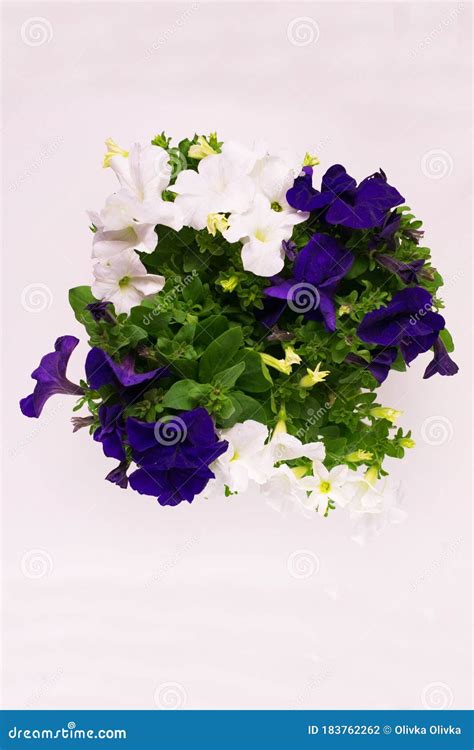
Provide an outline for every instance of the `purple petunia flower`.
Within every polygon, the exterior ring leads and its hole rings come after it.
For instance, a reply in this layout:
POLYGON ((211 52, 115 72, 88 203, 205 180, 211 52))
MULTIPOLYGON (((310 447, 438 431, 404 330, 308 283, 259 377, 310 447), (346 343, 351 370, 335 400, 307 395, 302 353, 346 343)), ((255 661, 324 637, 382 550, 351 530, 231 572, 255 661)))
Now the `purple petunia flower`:
MULTIPOLYGON (((280 315, 283 310, 286 302, 294 312, 304 314, 307 319, 314 320, 323 320, 328 331, 334 331, 336 326, 336 318, 333 297, 340 281, 347 273, 351 267, 355 257, 336 240, 324 234, 316 233, 311 238, 307 245, 299 252, 294 263, 293 270, 294 277, 269 287, 264 290, 265 295, 274 298, 285 301, 280 308, 280 315)), ((276 321, 273 316, 272 323, 276 321)))
POLYGON ((86 305, 86 309, 90 312, 93 318, 97 322, 104 321, 113 324, 118 323, 113 313, 113 304, 108 301, 98 301, 86 305))
POLYGON ((390 347, 388 348, 375 350, 371 352, 372 356, 368 368, 373 376, 378 382, 380 384, 385 381, 390 371, 391 367, 397 356, 397 347, 390 347))
POLYGON ((432 376, 437 373, 443 376, 451 376, 457 373, 459 369, 458 365, 450 357, 443 342, 439 336, 433 346, 434 357, 427 367, 424 374, 424 379, 430 378, 432 376))
POLYGON ((155 423, 146 423, 133 418, 127 419, 126 428, 133 458, 139 468, 130 475, 129 479, 131 487, 140 493, 155 496, 161 505, 176 505, 184 501, 191 503, 195 496, 203 490, 214 474, 209 467, 228 447, 227 441, 219 441, 212 419, 206 409, 200 407, 190 411, 183 412, 167 421, 161 420, 155 423))
POLYGON ((382 226, 386 219, 387 211, 403 203, 404 199, 396 189, 388 184, 385 173, 381 170, 366 178, 357 186, 356 181, 348 174, 342 165, 332 165, 323 177, 320 192, 312 186, 312 168, 306 166, 286 195, 288 203, 293 207, 303 211, 315 211, 324 210, 324 218, 328 223, 340 225, 354 229, 369 229, 382 226))
POLYGON ((158 368, 148 372, 142 373, 136 373, 133 357, 129 356, 125 357, 120 363, 115 362, 106 352, 99 348, 95 347, 90 350, 87 356, 85 365, 87 380, 91 388, 96 390, 105 385, 111 384, 120 387, 127 388, 145 383, 165 376, 170 370, 166 367, 158 368))
POLYGON ((31 377, 37 381, 33 393, 20 401, 20 407, 23 414, 28 417, 39 417, 47 400, 54 394, 67 394, 79 396, 83 394, 83 390, 80 386, 73 383, 66 377, 67 366, 71 355, 79 342, 77 337, 66 335, 57 339, 55 343, 55 351, 47 354, 42 358, 38 367, 32 372, 31 377))
MULTIPOLYGON (((418 355, 427 351, 432 347, 438 339, 439 333, 445 326, 444 318, 431 310, 432 298, 429 292, 420 287, 413 287, 404 289, 396 293, 387 305, 369 313, 365 316, 357 331, 359 338, 365 342, 377 344, 384 347, 399 347, 406 364, 410 364, 418 355)), ((437 370, 442 374, 448 374, 441 369, 437 370)))
POLYGON ((103 404, 99 408, 98 414, 101 425, 95 431, 93 437, 95 441, 102 443, 103 451, 106 456, 115 458, 120 461, 124 461, 125 457, 125 452, 123 444, 124 436, 124 432, 123 407, 119 404, 115 404, 110 406, 103 404))
POLYGON ((422 269, 424 265, 424 260, 420 259, 408 263, 404 263, 395 259, 394 257, 381 254, 376 256, 377 262, 391 272, 397 275, 406 285, 419 283, 419 277, 423 276, 422 269))
POLYGON ((356 354, 350 353, 346 356, 344 361, 348 364, 359 366, 369 370, 380 385, 387 377, 392 365, 396 358, 398 351, 396 347, 390 347, 385 349, 381 348, 374 349, 371 353, 372 357, 369 363, 362 357, 356 354))
POLYGON ((121 461, 118 466, 113 469, 109 472, 105 478, 108 481, 119 486, 124 489, 128 488, 128 483, 127 470, 129 465, 127 461, 121 461))

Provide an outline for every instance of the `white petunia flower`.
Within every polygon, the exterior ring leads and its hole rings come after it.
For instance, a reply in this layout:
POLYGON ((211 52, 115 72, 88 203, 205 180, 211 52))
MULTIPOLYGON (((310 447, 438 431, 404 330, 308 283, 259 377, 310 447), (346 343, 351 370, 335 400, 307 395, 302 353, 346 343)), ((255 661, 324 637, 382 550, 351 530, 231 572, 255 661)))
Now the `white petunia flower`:
POLYGON ((125 251, 106 260, 97 262, 93 269, 95 280, 92 286, 92 293, 98 299, 112 302, 117 313, 129 313, 132 307, 139 305, 144 298, 155 294, 163 289, 165 282, 164 276, 148 274, 138 255, 132 250, 125 251))
MULTIPOLYGON (((257 160, 253 169, 250 175, 255 185, 256 191, 266 197, 270 204, 278 204, 282 209, 293 212, 286 200, 286 193, 293 185, 295 178, 298 174, 301 167, 293 168, 285 159, 278 155, 271 155, 267 153, 261 158, 257 160)), ((306 218, 310 215, 306 213, 304 216, 306 218)))
POLYGON ((362 545, 371 538, 378 535, 387 525, 402 523, 406 518, 408 514, 399 507, 401 493, 399 485, 386 478, 374 483, 362 477, 355 485, 355 492, 347 508, 352 519, 356 521, 352 535, 352 539, 362 545))
POLYGON ((198 230, 204 229, 207 225, 209 215, 233 212, 244 212, 249 206, 254 196, 255 190, 253 182, 248 175, 251 164, 247 153, 242 153, 237 149, 231 147, 218 154, 207 156, 199 162, 198 171, 190 170, 184 170, 179 173, 175 183, 170 189, 177 194, 175 205, 183 212, 184 224, 198 230))
POLYGON ((231 491, 241 492, 246 490, 251 480, 261 485, 271 476, 274 462, 271 455, 266 449, 266 441, 268 437, 268 427, 254 420, 247 420, 242 423, 238 423, 228 429, 220 431, 220 438, 228 441, 229 445, 227 450, 211 467, 215 474, 217 479, 229 487, 231 491))
POLYGON ((301 480, 293 470, 288 466, 284 464, 274 469, 271 475, 268 479, 261 487, 262 496, 271 507, 284 515, 286 515, 294 510, 305 512, 304 505, 307 495, 306 488, 302 485, 301 480))
POLYGON ((349 469, 347 465, 338 465, 329 470, 320 461, 313 461, 313 476, 304 477, 301 481, 302 486, 311 493, 304 501, 304 505, 315 510, 321 515, 325 514, 330 500, 343 507, 347 505, 353 495, 354 489, 354 479, 359 478, 357 474, 349 469))
POLYGON ((322 462, 325 457, 325 445, 321 442, 312 442, 305 444, 295 436, 291 435, 286 432, 279 431, 274 433, 268 447, 272 452, 274 463, 281 461, 290 460, 303 457, 316 461, 322 462))
POLYGON ((180 209, 172 202, 163 200, 162 193, 168 187, 172 169, 168 162, 169 156, 165 150, 151 145, 142 146, 136 142, 127 156, 125 151, 107 155, 107 162, 117 176, 122 189, 108 198, 105 207, 99 214, 90 212, 90 217, 98 231, 94 234, 93 247, 93 258, 108 258, 127 249, 135 249, 141 252, 153 252, 158 242, 154 227, 158 224, 164 225, 179 231, 183 225, 183 219, 180 209))
POLYGON ((229 228, 223 232, 223 236, 230 242, 243 241, 242 254, 243 268, 259 276, 270 277, 281 271, 284 265, 284 252, 281 241, 290 239, 294 226, 305 219, 305 215, 295 213, 281 212, 274 211, 265 197, 259 194, 255 198, 249 210, 244 213, 232 213, 229 219, 229 228))
POLYGON ((151 253, 156 247, 158 238, 155 229, 155 223, 142 221, 141 207, 134 197, 124 191, 120 191, 108 197, 105 208, 99 214, 89 211, 89 216, 97 231, 94 233, 92 257, 100 259, 107 259, 119 254, 125 250, 135 250, 146 253, 151 253))

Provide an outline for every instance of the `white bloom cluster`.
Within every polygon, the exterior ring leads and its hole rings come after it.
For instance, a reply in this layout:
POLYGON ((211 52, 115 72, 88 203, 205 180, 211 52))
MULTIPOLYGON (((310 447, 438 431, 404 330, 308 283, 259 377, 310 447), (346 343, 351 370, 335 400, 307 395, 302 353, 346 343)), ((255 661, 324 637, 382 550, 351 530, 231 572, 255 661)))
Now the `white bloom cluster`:
POLYGON ((284 253, 281 242, 290 239, 295 225, 305 221, 309 214, 291 209, 286 200, 286 193, 301 169, 301 162, 285 154, 271 155, 263 143, 256 144, 252 150, 235 142, 228 142, 223 145, 221 153, 208 155, 200 161, 198 171, 188 170, 180 172, 171 190, 177 194, 175 203, 183 212, 185 225, 201 230, 208 226, 210 216, 227 214, 223 235, 230 243, 242 241, 242 260, 244 269, 257 275, 269 277, 281 271, 284 265, 284 253))
POLYGON ((96 298, 112 302, 117 313, 128 313, 132 307, 139 304, 143 298, 160 292, 166 282, 163 276, 148 273, 137 252, 152 253, 156 247, 158 238, 154 227, 159 224, 178 230, 183 226, 182 213, 173 202, 163 200, 162 195, 169 185, 171 174, 168 153, 158 146, 134 144, 129 152, 123 151, 109 140, 110 153, 106 156, 105 165, 112 168, 120 182, 120 189, 109 197, 101 213, 89 212, 89 216, 95 227, 92 256, 96 261, 93 269, 95 280, 92 286, 92 292, 96 298))
POLYGON ((402 521, 405 514, 396 507, 396 497, 392 487, 384 480, 378 483, 362 467, 356 471, 344 464, 327 469, 323 462, 326 454, 324 444, 320 442, 303 443, 297 438, 277 428, 270 438, 267 426, 253 420, 247 420, 228 429, 219 431, 219 436, 229 442, 228 450, 210 466, 216 477, 210 481, 202 495, 207 498, 215 496, 221 498, 225 486, 233 493, 246 491, 250 486, 259 490, 263 497, 272 505, 280 498, 290 507, 323 516, 327 513, 329 503, 346 509, 352 517, 360 522, 362 518, 370 517, 369 525, 380 524, 390 515, 390 522, 402 521), (311 460, 311 468, 298 467, 292 468, 285 462, 303 457, 311 460))
POLYGON ((113 169, 121 188, 109 197, 100 213, 88 212, 95 229, 92 255, 94 260, 92 292, 96 298, 112 302, 117 313, 127 313, 144 298, 162 290, 165 283, 164 276, 148 273, 138 253, 153 253, 159 240, 156 231, 157 224, 179 231, 184 225, 214 234, 219 230, 230 243, 241 241, 243 266, 245 270, 260 276, 270 277, 282 270, 284 263, 282 241, 290 239, 295 225, 307 219, 309 214, 291 209, 285 197, 301 167, 301 162, 284 155, 271 155, 263 144, 257 144, 252 150, 232 141, 224 145, 221 152, 203 155, 196 170, 187 169, 180 172, 175 183, 171 185, 172 169, 167 151, 158 146, 135 143, 129 152, 121 149, 111 139, 106 142, 109 149, 103 164, 113 169), (162 199, 165 189, 176 194, 175 201, 162 199))

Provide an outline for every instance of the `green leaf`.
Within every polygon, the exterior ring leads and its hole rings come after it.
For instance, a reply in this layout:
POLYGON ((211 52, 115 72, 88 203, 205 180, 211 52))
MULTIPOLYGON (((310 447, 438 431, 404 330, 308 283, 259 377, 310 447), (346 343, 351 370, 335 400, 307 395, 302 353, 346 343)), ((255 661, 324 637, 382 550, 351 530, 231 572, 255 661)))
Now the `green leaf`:
POLYGON ((237 391, 230 396, 233 405, 235 410, 229 418, 220 420, 221 426, 227 428, 232 426, 238 422, 242 422, 248 419, 252 419, 266 424, 268 420, 264 409, 260 403, 255 399, 241 392, 237 391))
POLYGON ((185 300, 193 303, 194 304, 198 302, 202 298, 203 294, 203 286, 200 278, 196 275, 188 285, 183 288, 182 295, 185 300))
POLYGON ((216 374, 228 368, 233 362, 239 349, 242 345, 243 341, 243 335, 240 327, 233 327, 222 334, 206 348, 200 361, 199 374, 199 378, 202 383, 210 383, 216 374))
POLYGON ((239 379, 237 384, 240 389, 247 392, 258 393, 266 391, 272 386, 273 381, 267 366, 263 362, 259 353, 252 350, 248 350, 242 353, 242 360, 245 365, 245 370, 239 379))
POLYGON ((229 328, 229 324, 227 318, 222 315, 212 315, 198 323, 194 340, 194 346, 197 348, 206 347, 221 334, 229 328))
POLYGON ((96 330, 97 325, 91 314, 86 308, 87 305, 97 301, 92 294, 90 286, 80 286, 69 290, 69 302, 74 312, 76 318, 80 323, 84 325, 89 334, 96 330))
POLYGON ((198 373, 198 362, 193 360, 180 357, 181 358, 174 359, 170 362, 171 366, 175 369, 179 376, 187 379, 196 380, 198 373))
POLYGON ((236 382, 239 377, 245 369, 245 364, 241 362, 219 373, 214 377, 213 384, 221 387, 228 388, 232 387, 236 382))
POLYGON ((448 354, 454 351, 454 345, 452 337, 450 333, 447 329, 444 329, 440 331, 440 337, 447 350, 448 354))
POLYGON ((360 254, 355 260, 351 268, 347 274, 346 273, 345 279, 351 279, 356 278, 366 271, 369 263, 368 257, 360 254))
POLYGON ((166 407, 181 410, 187 410, 195 408, 210 393, 210 386, 199 384, 192 380, 182 380, 173 384, 163 398, 163 405, 166 407))
POLYGON ((339 364, 343 362, 346 356, 350 351, 350 346, 344 341, 339 339, 335 339, 331 346, 331 355, 332 359, 335 363, 339 364))

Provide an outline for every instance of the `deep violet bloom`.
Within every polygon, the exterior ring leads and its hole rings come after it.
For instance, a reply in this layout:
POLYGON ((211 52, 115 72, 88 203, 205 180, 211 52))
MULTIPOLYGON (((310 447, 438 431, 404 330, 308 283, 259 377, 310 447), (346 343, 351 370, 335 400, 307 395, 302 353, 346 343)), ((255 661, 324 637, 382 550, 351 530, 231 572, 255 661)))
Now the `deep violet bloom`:
POLYGON ((113 469, 106 475, 105 479, 110 482, 117 485, 125 490, 128 486, 128 480, 127 473, 128 465, 127 461, 121 461, 118 466, 113 469))
POLYGON ((227 441, 219 441, 212 419, 206 409, 200 407, 190 411, 183 412, 167 421, 148 423, 132 418, 127 418, 126 427, 129 443, 132 449, 132 455, 139 468, 130 475, 129 479, 131 487, 140 493, 155 496, 161 505, 176 505, 183 501, 191 502, 205 487, 214 474, 209 467, 228 447, 227 441))
POLYGON ((387 348, 377 348, 371 352, 372 357, 369 363, 363 358, 358 355, 351 353, 346 356, 345 361, 348 364, 353 364, 369 370, 379 384, 385 381, 388 375, 392 365, 396 358, 398 351, 396 347, 391 347, 387 348))
POLYGON ((125 357, 120 363, 115 362, 106 352, 99 348, 95 347, 90 350, 87 356, 85 365, 87 380, 91 388, 96 390, 105 385, 111 384, 120 387, 126 388, 142 384, 154 379, 158 379, 168 374, 169 369, 165 367, 142 373, 137 373, 135 370, 134 359, 129 356, 125 357))
POLYGON ((450 357, 443 342, 439 336, 433 346, 434 357, 427 367, 423 377, 426 379, 437 373, 443 376, 451 376, 457 373, 459 369, 458 365, 450 357))
POLYGON ((95 431, 93 436, 95 441, 102 443, 103 451, 106 456, 114 458, 122 462, 125 458, 125 451, 123 446, 124 432, 123 406, 119 404, 109 405, 102 404, 99 408, 98 413, 100 425, 95 431))
POLYGON ((86 305, 86 309, 90 312, 94 320, 97 322, 103 321, 114 324, 117 322, 115 317, 113 313, 113 306, 111 302, 107 301, 98 301, 86 305))
POLYGON ((404 263, 391 256, 380 254, 376 256, 377 262, 391 272, 397 275, 406 285, 413 284, 418 284, 420 279, 423 275, 422 269, 424 265, 424 260, 420 259, 408 263, 404 263))
MULTIPOLYGON (((323 320, 328 330, 333 332, 336 327, 336 318, 333 298, 338 285, 351 267, 355 257, 348 251, 335 239, 325 234, 316 233, 311 238, 307 245, 299 252, 293 266, 293 278, 282 281, 264 290, 265 295, 274 298, 285 301, 295 313, 302 312, 308 320, 323 320)), ((280 315, 284 308, 284 302, 280 309, 280 315)))
POLYGON ((365 315, 357 331, 359 338, 368 343, 373 343, 385 347, 399 347, 407 365, 419 354, 428 351, 434 344, 438 337, 439 333, 445 326, 444 318, 431 310, 432 300, 431 293, 420 287, 410 287, 397 292, 388 304, 365 315))
POLYGON ((368 366, 371 373, 378 382, 380 384, 385 381, 390 371, 391 367, 397 356, 397 347, 390 347, 385 349, 374 350, 371 354, 371 361, 368 366))
POLYGON ((400 228, 402 215, 394 211, 387 214, 380 229, 369 239, 369 248, 371 249, 375 248, 384 243, 386 244, 388 249, 394 252, 397 246, 396 235, 400 228))
POLYGON ((297 245, 293 241, 289 240, 288 241, 282 240, 282 247, 285 254, 286 258, 292 262, 295 260, 297 253, 297 245))
POLYGON ((354 229, 369 229, 382 226, 389 210, 403 203, 404 199, 398 191, 388 183, 385 173, 381 170, 366 178, 357 186, 356 181, 348 174, 342 165, 332 165, 322 178, 321 191, 316 190, 312 185, 312 168, 306 167, 287 193, 287 201, 292 207, 305 211, 320 211, 324 208, 324 217, 327 223, 341 225, 354 229))
POLYGON ((37 381, 33 393, 20 401, 20 407, 23 414, 28 417, 38 418, 46 402, 54 394, 67 394, 79 396, 83 394, 83 390, 80 386, 73 383, 66 377, 67 366, 71 355, 79 342, 75 336, 66 335, 58 338, 54 344, 55 351, 43 356, 38 367, 32 372, 31 377, 37 381))

